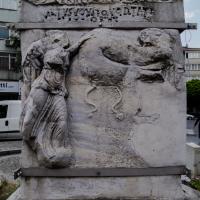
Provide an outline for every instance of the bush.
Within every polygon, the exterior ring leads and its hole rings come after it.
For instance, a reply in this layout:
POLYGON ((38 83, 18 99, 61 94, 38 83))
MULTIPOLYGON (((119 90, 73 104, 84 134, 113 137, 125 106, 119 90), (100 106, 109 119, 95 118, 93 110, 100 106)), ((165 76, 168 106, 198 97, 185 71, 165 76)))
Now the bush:
POLYGON ((187 98, 188 110, 194 110, 194 107, 197 111, 198 110, 200 109, 199 101, 200 103, 200 80, 194 79, 195 80, 188 81, 186 85, 187 87, 187 98))
POLYGON ((6 200, 14 191, 15 193, 15 191, 19 186, 19 184, 15 183, 8 182, 6 179, 2 179, 4 180, 0 180, 0 200, 6 200))
POLYGON ((198 179, 192 179, 190 183, 191 187, 199 191, 200 191, 200 180, 198 179))

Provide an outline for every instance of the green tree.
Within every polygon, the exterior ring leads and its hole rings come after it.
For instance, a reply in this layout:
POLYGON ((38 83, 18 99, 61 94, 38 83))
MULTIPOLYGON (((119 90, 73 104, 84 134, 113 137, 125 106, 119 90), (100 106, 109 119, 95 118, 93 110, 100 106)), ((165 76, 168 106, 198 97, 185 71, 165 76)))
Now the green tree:
POLYGON ((187 85, 187 103, 188 111, 190 112, 194 112, 195 109, 196 113, 198 111, 200 111, 200 80, 194 79, 195 80, 188 81, 186 87, 187 85))
POLYGON ((195 110, 195 113, 193 113, 195 116, 196 120, 194 126, 198 126, 199 137, 200 139, 200 80, 194 79, 195 80, 188 81, 186 87, 187 85, 187 108, 189 112, 194 112, 195 110))

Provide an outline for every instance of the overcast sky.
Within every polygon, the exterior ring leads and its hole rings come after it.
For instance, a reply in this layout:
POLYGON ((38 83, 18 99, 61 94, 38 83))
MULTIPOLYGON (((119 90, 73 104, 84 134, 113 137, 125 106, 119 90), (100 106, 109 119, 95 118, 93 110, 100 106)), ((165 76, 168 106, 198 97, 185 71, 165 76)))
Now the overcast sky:
POLYGON ((186 21, 187 22, 193 22, 198 23, 198 30, 192 30, 184 31, 182 34, 182 43, 185 47, 186 43, 186 40, 189 46, 190 47, 196 47, 200 48, 200 0, 184 0, 185 15, 186 21), (186 36, 186 39, 185 38, 186 36))

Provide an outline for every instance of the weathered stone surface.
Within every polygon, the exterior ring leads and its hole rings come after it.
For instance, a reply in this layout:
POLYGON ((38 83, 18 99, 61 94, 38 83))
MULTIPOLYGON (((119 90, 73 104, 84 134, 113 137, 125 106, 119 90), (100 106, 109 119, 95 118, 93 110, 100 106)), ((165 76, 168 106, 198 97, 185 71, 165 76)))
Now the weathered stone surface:
MULTIPOLYGON (((184 129, 184 110, 182 104, 177 102, 183 101, 184 90, 181 77, 183 72, 181 54, 177 54, 177 48, 180 44, 178 39, 178 32, 174 30, 147 29, 140 32, 127 33, 123 31, 113 31, 104 29, 101 29, 90 32, 91 38, 83 44, 78 54, 74 59, 72 64, 66 85, 69 91, 69 96, 67 100, 68 113, 70 117, 68 121, 69 139, 72 145, 73 157, 72 166, 79 167, 134 167, 176 165, 180 165, 184 164, 184 146, 181 144, 185 141, 183 135, 184 129), (170 103, 170 108, 166 114, 166 106, 170 103), (182 123, 182 126, 177 127, 177 123, 182 123), (166 126, 166 120, 170 125, 166 126), (164 159, 169 156, 171 159, 164 159)), ((34 153, 27 154, 27 160, 25 166, 32 166, 32 162, 28 163, 29 157, 34 157, 34 153)), ((74 32, 69 33, 69 38, 74 32)), ((38 166, 36 161, 34 166, 38 166)))
POLYGON ((184 12, 182 4, 182 0, 164 1, 131 1, 127 0, 119 1, 106 1, 102 0, 96 1, 91 0, 87 1, 59 1, 53 0, 43 1, 32 0, 28 1, 22 1, 21 22, 65 22, 71 24, 76 23, 80 24, 84 23, 91 24, 108 24, 112 25, 112 23, 117 22, 122 22, 126 21, 135 22, 184 22, 184 12), (33 3, 37 4, 35 5, 31 3, 33 3), (38 4, 42 5, 36 6, 38 4))
POLYGON ((46 178, 42 179, 38 179, 32 178, 23 183, 22 187, 11 197, 8 200, 53 200, 57 199, 62 200, 125 200, 198 200, 200 197, 199 193, 185 186, 182 186, 179 177, 141 177, 139 178, 100 178, 96 179, 92 178, 88 179, 89 178, 79 179, 81 178, 69 179, 50 179, 46 178))
MULTIPOLYGON (((60 35, 65 35, 71 46, 84 38, 89 38, 82 45, 71 61, 65 85, 68 91, 68 96, 66 100, 68 119, 67 123, 68 137, 72 152, 72 158, 68 167, 82 167, 86 168, 93 167, 136 167, 184 165, 185 161, 185 133, 185 90, 182 77, 183 71, 183 59, 179 34, 177 30, 146 29, 142 31, 120 31, 105 29, 97 29, 90 32, 86 31, 61 31, 60 35)), ((22 179, 21 195, 20 199, 49 199, 127 199, 165 199, 169 200, 198 199, 193 193, 184 193, 180 185, 180 177, 166 177, 111 178, 75 178, 71 179, 63 178, 38 178, 22 179)), ((49 35, 54 38, 48 31, 40 30, 33 30, 22 33, 23 61, 27 56, 27 50, 33 42, 42 40, 49 35)), ((32 167, 41 165, 33 148, 29 145, 23 144, 22 167, 32 167)), ((39 65, 42 71, 44 65, 39 65)))
MULTIPOLYGON (((8 141, 4 142, 1 142, 0 145, 0 151, 10 150, 21 149, 22 143, 21 141, 8 141)), ((7 135, 3 133, 2 133, 1 135, 7 135)), ((16 135, 19 136, 19 135, 20 134, 16 135)), ((2 139, 1 136, 0 139, 2 139)))
MULTIPOLYGON (((22 22, 40 22, 39 27, 44 26, 43 30, 26 30, 21 33, 22 47, 22 53, 25 69, 25 85, 23 93, 26 113, 22 115, 22 131, 25 140, 22 156, 22 167, 35 167, 39 166, 48 167, 89 168, 136 168, 166 166, 176 166, 185 165, 185 90, 183 79, 184 66, 181 43, 178 30, 152 28, 141 30, 113 30, 100 28, 91 31, 76 29, 70 31, 68 25, 72 28, 87 24, 87 28, 109 25, 113 28, 122 23, 133 24, 139 23, 154 24, 167 23, 171 24, 184 22, 183 0, 157 1, 139 1, 134 0, 130 1, 94 1, 36 0, 24 1, 22 3, 22 22), (33 111, 39 104, 39 116, 44 105, 48 106, 46 110, 47 115, 40 120, 33 111), (44 31, 56 23, 64 26, 61 31, 44 31), (50 153, 44 160, 44 152, 50 152, 61 157, 60 161, 55 164, 50 153), (49 121, 54 121, 56 126, 61 130, 60 134, 50 128, 49 121), (54 83, 58 83, 61 93, 55 90, 54 83), (52 96, 53 101, 48 104, 47 97, 52 96), (51 112, 55 114, 59 119, 55 121, 51 112), (31 124, 40 124, 34 129, 31 124), (65 120, 59 120, 61 114, 65 120), (67 159, 67 164, 61 164, 67 159), (66 88, 68 96, 64 94, 66 88), (58 151, 61 146, 62 152, 58 151), (30 70, 33 74, 29 75, 30 70), (26 118, 27 113, 30 117, 26 118), (46 131, 43 127, 47 127, 46 131)), ((53 178, 22 178, 21 188, 9 199, 22 200, 32 199, 39 200, 67 200, 96 200, 100 199, 113 200, 181 200, 185 199, 192 200, 199 199, 198 194, 181 186, 180 176, 142 177, 53 178)))
POLYGON ((171 110, 167 115, 166 110, 167 100, 171 101, 174 95, 181 101, 184 91, 181 78, 176 85, 176 79, 171 79, 168 77, 177 77, 179 73, 178 68, 181 60, 175 59, 179 56, 175 52, 175 45, 169 40, 173 38, 166 32, 155 29, 146 31, 161 33, 161 37, 165 37, 167 44, 159 44, 146 47, 141 46, 137 40, 143 32, 139 33, 126 33, 122 31, 117 32, 109 30, 99 30, 94 31, 94 38, 87 41, 79 53, 79 60, 75 61, 69 78, 69 91, 70 97, 68 102, 72 116, 70 126, 72 140, 74 143, 75 154, 80 160, 76 159, 77 166, 87 167, 88 165, 92 167, 139 167, 143 166, 136 158, 141 158, 146 165, 155 166, 182 164, 184 163, 184 154, 180 155, 184 148, 181 144, 184 139, 182 136, 183 129, 178 130, 177 126, 172 128, 175 118, 177 118, 177 123, 186 123, 180 119, 184 113, 184 109, 174 101, 170 102, 171 110), (162 82, 150 78, 150 83, 139 79, 142 73, 148 71, 156 74, 160 72, 152 69, 148 70, 143 70, 154 64, 162 68, 160 73, 163 79, 162 82), (112 51, 112 59, 117 54, 118 60, 110 60, 108 54, 106 57, 102 50, 109 47, 112 51), (162 63, 164 59, 157 59, 162 53, 166 55, 165 64, 162 63), (169 121, 171 129, 163 127, 166 126, 164 121, 169 121), (118 61, 125 59, 130 64, 122 64, 118 61), (180 146, 171 144, 178 139, 180 146), (173 110, 177 110, 177 116, 172 119, 174 113, 173 110), (171 94, 169 100, 165 93, 171 94), (174 65, 167 63, 170 59, 174 65), (77 110, 78 104, 82 109, 77 110), (170 156, 169 160, 163 159, 170 156), (120 58, 119 52, 123 52, 120 58), (165 147, 170 144, 171 148, 165 147), (175 57, 169 59, 170 55, 175 57), (87 159, 87 164, 83 163, 87 159), (95 145, 89 146, 94 142, 95 145), (156 138, 160 138, 159 142, 156 138), (92 161, 96 160, 96 164, 92 161))
POLYGON ((65 167, 71 165, 72 155, 72 151, 68 133, 67 116, 68 113, 65 100, 68 95, 65 86, 65 79, 66 73, 69 69, 70 65, 70 60, 75 53, 82 44, 87 39, 83 39, 78 43, 69 48, 69 42, 63 32, 56 31, 58 32, 48 32, 49 36, 33 43, 29 48, 23 63, 25 82, 24 80, 23 100, 24 104, 21 116, 21 121, 20 125, 23 138, 30 147, 36 154, 38 162, 43 166, 52 167, 65 167))
MULTIPOLYGON (((78 4, 98 4, 98 3, 106 4, 118 2, 120 1, 118 0, 113 1, 109 0, 93 0, 79 1, 81 2, 76 1, 72 2, 74 1, 64 0, 27 0, 30 2, 37 5, 50 4, 54 3, 55 4, 65 4, 69 5, 78 4)), ((168 2, 172 2, 175 0, 132 0, 131 2, 129 1, 123 1, 129 3, 133 2, 131 3, 144 2, 161 2, 159 3, 166 2, 164 3, 168 2)))
POLYGON ((21 157, 18 155, 9 155, 11 156, 6 156, 0 157, 0 179, 1 177, 1 176, 7 180, 9 180, 13 181, 13 175, 14 171, 20 167, 20 161, 21 157))

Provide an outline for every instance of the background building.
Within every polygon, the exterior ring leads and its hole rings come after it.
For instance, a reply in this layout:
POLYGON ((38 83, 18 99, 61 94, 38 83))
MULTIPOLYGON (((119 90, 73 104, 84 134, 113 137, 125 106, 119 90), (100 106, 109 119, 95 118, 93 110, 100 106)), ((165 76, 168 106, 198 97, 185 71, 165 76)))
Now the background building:
POLYGON ((18 1, 19 0, 0 0, 0 100, 19 99, 19 93, 20 89, 19 85, 19 79, 21 78, 20 65, 20 52, 16 45, 16 44, 20 42, 15 33, 7 28, 7 24, 11 22, 17 22, 19 18, 18 1))
POLYGON ((186 81, 188 81, 194 79, 200 79, 200 48, 184 48, 185 58, 185 63, 186 77, 186 81))

